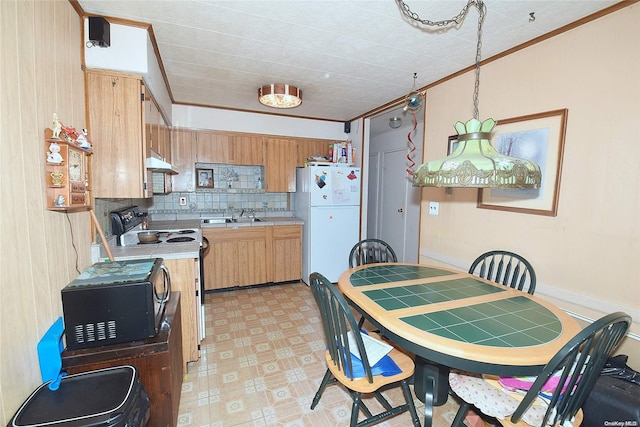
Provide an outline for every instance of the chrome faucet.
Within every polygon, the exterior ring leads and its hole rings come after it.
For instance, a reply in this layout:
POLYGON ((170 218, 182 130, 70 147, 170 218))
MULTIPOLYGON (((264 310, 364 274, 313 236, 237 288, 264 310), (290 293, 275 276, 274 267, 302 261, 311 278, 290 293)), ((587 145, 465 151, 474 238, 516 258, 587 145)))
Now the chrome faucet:
POLYGON ((240 214, 239 217, 243 217, 245 210, 246 209, 242 209, 240 214))

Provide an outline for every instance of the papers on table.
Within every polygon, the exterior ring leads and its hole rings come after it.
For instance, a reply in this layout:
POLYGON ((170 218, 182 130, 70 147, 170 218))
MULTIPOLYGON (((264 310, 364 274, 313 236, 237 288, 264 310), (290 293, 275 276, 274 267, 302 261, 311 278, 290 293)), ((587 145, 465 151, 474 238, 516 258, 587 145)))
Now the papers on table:
MULTIPOLYGON (((374 366, 388 353, 392 350, 392 346, 368 335, 364 333, 360 332, 370 366, 374 366)), ((361 360, 362 360, 355 341, 352 331, 348 331, 348 336, 350 351, 354 356, 361 360)))

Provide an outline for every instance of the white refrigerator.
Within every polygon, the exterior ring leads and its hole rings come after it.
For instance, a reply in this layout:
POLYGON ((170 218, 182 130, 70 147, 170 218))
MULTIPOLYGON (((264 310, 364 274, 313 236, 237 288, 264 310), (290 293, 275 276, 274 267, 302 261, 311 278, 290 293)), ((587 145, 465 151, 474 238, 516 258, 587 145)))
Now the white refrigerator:
POLYGON ((348 269, 348 258, 350 250, 359 241, 361 176, 359 168, 336 164, 329 165, 314 165, 303 168, 297 168, 297 190, 295 195, 294 206, 296 216, 304 221, 302 245, 302 276, 304 282, 308 284, 310 273, 319 272, 332 282, 337 282, 339 275, 348 269))

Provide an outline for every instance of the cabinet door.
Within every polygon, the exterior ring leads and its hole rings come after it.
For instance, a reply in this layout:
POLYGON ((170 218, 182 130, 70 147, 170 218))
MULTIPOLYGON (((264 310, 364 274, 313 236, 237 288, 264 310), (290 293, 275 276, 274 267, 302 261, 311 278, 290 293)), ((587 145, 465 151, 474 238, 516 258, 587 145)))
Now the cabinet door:
POLYGON ((237 259, 238 255, 238 244, 234 240, 232 234, 224 230, 210 233, 205 230, 204 235, 210 241, 209 251, 204 261, 205 289, 210 290, 239 286, 239 276, 237 259))
POLYGON ((196 132, 188 129, 171 129, 171 140, 172 164, 178 170, 178 174, 171 176, 173 191, 191 192, 195 191, 195 176, 196 146, 196 132))
POLYGON ((264 140, 262 136, 258 135, 230 135, 229 139, 233 155, 231 161, 232 164, 241 165, 263 165, 264 157, 264 140))
POLYGON ((228 135, 224 133, 211 131, 197 131, 196 156, 196 161, 204 163, 230 163, 233 157, 232 147, 231 146, 228 135))
POLYGON ((197 361, 201 355, 199 350, 200 340, 199 336, 200 314, 199 285, 197 281, 198 276, 197 271, 198 260, 190 258, 181 259, 165 260, 164 262, 169 271, 171 279, 171 291, 181 291, 180 301, 182 316, 182 337, 183 359, 185 364, 189 361, 197 361))
POLYGON ((147 150, 146 146, 144 120, 144 87, 140 79, 124 73, 106 73, 87 70, 86 75, 88 122, 89 136, 93 143, 92 182, 93 196, 100 198, 144 198, 151 197, 151 173, 146 170, 145 162, 147 150))
POLYGON ((300 280, 302 275, 302 226, 298 225, 292 226, 274 226, 272 232, 272 282, 278 282, 300 280))
POLYGON ((326 157, 328 153, 329 148, 329 144, 334 141, 327 140, 305 139, 301 138, 297 139, 297 143, 298 157, 297 166, 304 167, 306 162, 309 157, 317 157, 319 156, 326 157))
POLYGON ((205 274, 205 286, 206 290, 218 289, 264 283, 268 282, 267 273, 266 227, 248 227, 224 228, 204 229, 203 234, 210 242, 209 251, 204 260, 205 274))
POLYGON ((166 123, 160 115, 159 136, 159 152, 164 159, 171 164, 172 159, 171 148, 171 134, 170 127, 166 123))
POLYGON ((146 149, 147 149, 146 156, 147 157, 151 156, 151 150, 160 155, 159 143, 158 139, 159 135, 158 121, 159 111, 149 92, 145 94, 144 109, 145 127, 146 149))
POLYGON ((267 273, 266 227, 244 227, 238 229, 238 237, 237 241, 238 245, 238 258, 239 286, 245 286, 264 283, 268 282, 267 273))
POLYGON ((265 174, 265 190, 268 192, 296 192, 296 187, 295 170, 297 163, 297 145, 295 140, 276 138, 267 138, 265 142, 265 158, 264 162, 265 174))

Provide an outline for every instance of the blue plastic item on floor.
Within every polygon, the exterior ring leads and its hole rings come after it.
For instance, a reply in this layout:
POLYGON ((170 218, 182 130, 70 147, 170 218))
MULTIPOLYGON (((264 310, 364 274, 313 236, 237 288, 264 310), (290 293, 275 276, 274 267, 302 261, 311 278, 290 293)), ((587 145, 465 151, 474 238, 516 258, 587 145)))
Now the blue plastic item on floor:
POLYGON ((38 344, 37 347, 41 376, 43 384, 50 380, 49 389, 53 391, 58 390, 62 377, 67 374, 62 371, 62 363, 61 354, 64 349, 62 337, 64 332, 63 320, 60 316, 48 330, 38 344))

